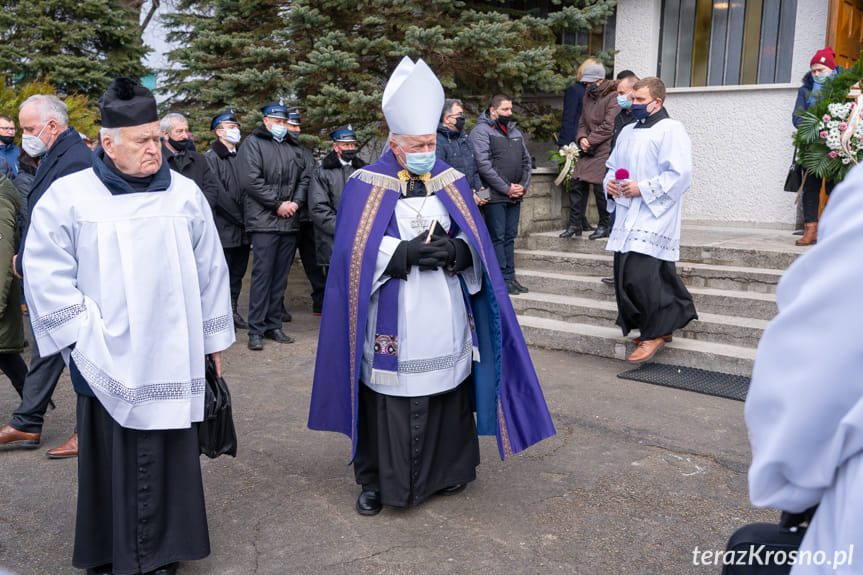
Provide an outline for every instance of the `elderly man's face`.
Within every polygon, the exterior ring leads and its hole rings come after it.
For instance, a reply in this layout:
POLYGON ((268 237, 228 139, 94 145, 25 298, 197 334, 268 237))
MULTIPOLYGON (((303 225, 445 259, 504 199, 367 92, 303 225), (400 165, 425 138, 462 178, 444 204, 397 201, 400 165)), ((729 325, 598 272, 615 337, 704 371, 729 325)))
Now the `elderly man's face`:
POLYGON ((290 129, 290 127, 287 122, 287 119, 267 116, 263 118, 263 123, 268 130, 270 130, 277 125, 284 126, 290 129))
POLYGON ((393 135, 389 142, 390 147, 400 164, 406 168, 406 153, 413 153, 434 152, 436 148, 436 134, 429 134, 427 135, 410 136, 404 135, 393 135))
POLYGON ((188 122, 184 120, 175 120, 170 130, 164 132, 165 140, 172 139, 176 141, 188 140, 190 136, 188 122))
POLYGON ((145 177, 155 174, 159 169, 162 163, 161 148, 161 134, 158 122, 131 127, 121 128, 119 142, 107 135, 101 140, 105 152, 111 159, 119 171, 133 177, 145 177))
POLYGON ((41 121, 36 104, 32 102, 20 109, 19 116, 19 123, 23 134, 31 135, 40 138, 47 148, 51 148, 61 130, 55 119, 50 119, 46 122, 41 121))

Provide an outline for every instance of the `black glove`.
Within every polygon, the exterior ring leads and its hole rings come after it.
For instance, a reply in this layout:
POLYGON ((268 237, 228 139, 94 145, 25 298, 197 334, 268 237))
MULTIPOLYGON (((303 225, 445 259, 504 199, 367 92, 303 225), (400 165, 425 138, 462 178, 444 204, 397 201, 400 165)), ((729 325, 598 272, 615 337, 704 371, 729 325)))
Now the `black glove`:
POLYGON ((434 235, 429 243, 423 243, 419 249, 420 256, 419 263, 421 271, 433 270, 442 267, 446 267, 455 256, 455 249, 450 238, 434 235))
POLYGON ((424 245, 426 234, 422 233, 410 240, 405 240, 401 241, 394 252, 384 273, 393 278, 406 280, 409 271, 412 265, 418 265, 420 258, 420 247, 424 245))
POLYGON ((453 239, 452 243, 454 247, 455 255, 453 259, 448 265, 446 269, 451 273, 458 273, 468 268, 473 264, 472 257, 472 253, 467 243, 461 239, 453 239))

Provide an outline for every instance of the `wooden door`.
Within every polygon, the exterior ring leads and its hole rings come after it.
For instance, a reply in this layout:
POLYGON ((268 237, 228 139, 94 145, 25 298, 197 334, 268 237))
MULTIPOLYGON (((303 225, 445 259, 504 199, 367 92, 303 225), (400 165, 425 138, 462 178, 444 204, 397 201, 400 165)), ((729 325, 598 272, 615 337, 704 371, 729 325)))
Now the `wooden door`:
POLYGON ((828 21, 827 40, 826 45, 833 46, 836 53, 836 64, 847 68, 854 64, 858 59, 863 48, 863 0, 830 0, 828 21))

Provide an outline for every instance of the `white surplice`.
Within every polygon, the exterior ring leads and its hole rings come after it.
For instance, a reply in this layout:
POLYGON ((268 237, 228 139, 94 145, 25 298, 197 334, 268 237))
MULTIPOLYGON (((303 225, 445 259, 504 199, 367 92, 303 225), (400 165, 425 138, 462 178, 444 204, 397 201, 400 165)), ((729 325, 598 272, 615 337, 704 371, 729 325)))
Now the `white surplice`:
POLYGON ((171 185, 164 191, 112 195, 90 168, 55 181, 33 210, 25 251, 25 289, 36 339, 42 356, 71 350, 73 360, 97 398, 116 422, 129 429, 182 429, 203 418, 204 354, 222 351, 235 341, 226 264, 210 208, 194 181, 171 171, 171 185))
POLYGON ((614 226, 609 236, 606 250, 618 252, 638 252, 666 261, 678 261, 681 227, 681 198, 690 186, 692 177, 692 163, 691 142, 682 123, 666 117, 648 128, 636 128, 637 122, 624 127, 606 164, 608 169, 603 184, 604 189, 610 179, 615 179, 615 171, 622 168, 628 171, 630 180, 638 181, 641 196, 616 199, 609 203, 609 211, 616 211, 614 226))
POLYGON ((780 281, 777 290, 778 314, 769 324, 760 341, 744 413, 754 456, 748 473, 751 503, 797 513, 817 504, 819 508, 805 536, 801 551, 823 551, 831 562, 835 552, 854 550, 853 565, 796 565, 791 574, 860 573, 863 568, 863 530, 860 525, 863 518, 863 345, 859 331, 863 309, 860 292, 863 281, 863 267, 859 264, 863 246, 863 168, 857 166, 835 190, 819 223, 818 243, 796 260, 780 281))
MULTIPOLYGON (((373 282, 366 329, 362 367, 362 381, 375 392, 385 395, 412 397, 438 394, 455 388, 471 373, 473 352, 470 327, 463 293, 458 276, 452 275, 441 269, 434 271, 421 271, 414 265, 407 275, 407 281, 400 281, 398 301, 398 385, 388 385, 389 381, 373 376, 374 345, 380 290, 389 277, 383 274, 400 241, 411 239, 421 232, 416 223, 419 210, 427 228, 434 219, 447 233, 451 225, 450 217, 442 202, 433 195, 425 197, 402 198, 397 202, 395 212, 401 239, 385 235, 380 245, 373 282)), ((473 265, 460 273, 470 294, 477 293, 481 287, 482 273, 481 261, 470 242, 466 242, 470 247, 473 258, 473 265)))

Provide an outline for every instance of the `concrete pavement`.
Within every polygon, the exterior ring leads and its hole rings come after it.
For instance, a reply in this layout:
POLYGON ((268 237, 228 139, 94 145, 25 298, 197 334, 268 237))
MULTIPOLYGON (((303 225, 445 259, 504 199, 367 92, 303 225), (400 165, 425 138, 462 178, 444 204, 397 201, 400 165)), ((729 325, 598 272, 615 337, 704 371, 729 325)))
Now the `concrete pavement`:
MULTIPOLYGON (((531 348, 531 353, 559 434, 506 461, 500 461, 494 437, 482 437, 478 479, 458 496, 432 498, 417 508, 384 510, 376 517, 362 517, 353 510, 359 490, 349 466, 350 441, 344 436, 307 430, 306 423, 319 320, 311 315, 308 297, 292 299, 293 322, 284 329, 298 341, 285 346, 266 340, 263 352, 247 351, 245 331, 224 357, 224 374, 232 390, 239 443, 238 458, 202 459, 213 554, 204 560, 181 565, 180 574, 459 574, 463 573, 526 574, 538 573, 695 575, 720 572, 718 567, 693 566, 693 549, 722 549, 733 530, 747 522, 776 520, 777 511, 752 509, 749 505, 745 472, 750 457, 741 403, 617 378, 629 366, 616 360, 531 348)), ((75 460, 47 460, 44 451, 63 442, 74 425, 74 396, 66 373, 54 394, 58 409, 49 412, 39 450, 0 452, 0 566, 22 575, 81 573, 71 566, 77 474, 75 460)), ((0 384, 0 418, 8 419, 19 401, 10 384, 0 384)), ((292 291, 308 291, 299 281, 300 268, 292 273, 292 291)))

